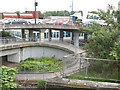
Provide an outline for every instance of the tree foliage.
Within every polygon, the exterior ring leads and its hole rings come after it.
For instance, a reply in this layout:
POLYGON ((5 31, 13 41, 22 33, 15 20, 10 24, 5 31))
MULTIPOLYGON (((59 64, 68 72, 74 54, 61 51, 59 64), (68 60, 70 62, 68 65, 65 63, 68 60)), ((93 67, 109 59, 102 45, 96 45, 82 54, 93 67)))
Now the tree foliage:
POLYGON ((116 60, 120 59, 120 49, 119 47, 120 43, 120 39, 119 35, 120 37, 119 22, 118 23, 117 19, 120 13, 118 13, 118 10, 114 10, 113 6, 109 5, 108 4, 108 9, 106 11, 98 9, 98 11, 93 11, 89 13, 93 13, 96 14, 100 17, 99 18, 105 21, 106 25, 101 27, 99 24, 95 23, 93 23, 93 26, 85 28, 84 29, 90 34, 91 34, 89 38, 89 42, 90 43, 86 44, 85 48, 88 50, 88 54, 92 57, 102 58, 107 59, 118 59, 116 60))
POLYGON ((20 13, 20 11, 15 11, 15 13, 20 13))
POLYGON ((49 11, 45 12, 45 16, 70 16, 71 14, 72 13, 66 10, 63 11, 49 11))
POLYGON ((120 61, 120 43, 115 43, 113 48, 111 52, 110 53, 111 58, 114 59, 118 60, 119 59, 120 61))
POLYGON ((118 10, 114 10, 114 7, 112 5, 108 5, 108 9, 106 11, 99 9, 97 10, 99 11, 92 11, 88 13, 90 13, 97 14, 101 20, 104 20, 107 25, 105 26, 108 28, 110 29, 108 30, 113 30, 113 29, 118 27, 118 24, 117 19, 119 14, 120 14, 118 10))
POLYGON ((4 30, 0 32, 0 36, 3 37, 11 36, 10 35, 10 33, 5 31, 6 30, 4 30))
MULTIPOLYGON (((90 43, 86 44, 85 48, 88 49, 88 54, 92 56, 97 58, 112 59, 116 59, 118 58, 113 58, 112 54, 113 55, 112 53, 110 56, 110 54, 113 50, 115 42, 118 42, 119 34, 117 30, 114 30, 113 32, 102 30, 100 31, 94 32, 89 38, 89 42, 90 43)), ((119 49, 120 50, 119 48, 116 49, 119 49)))

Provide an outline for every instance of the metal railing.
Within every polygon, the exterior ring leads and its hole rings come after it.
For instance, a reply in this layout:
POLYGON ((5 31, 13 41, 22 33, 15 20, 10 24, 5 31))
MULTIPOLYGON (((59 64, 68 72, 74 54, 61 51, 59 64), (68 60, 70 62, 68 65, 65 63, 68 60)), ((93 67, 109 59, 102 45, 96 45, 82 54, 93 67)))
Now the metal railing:
POLYGON ((26 73, 26 74, 33 73, 39 73, 52 72, 58 71, 59 73, 62 69, 63 65, 63 61, 59 61, 61 62, 50 63, 46 64, 34 65, 19 65, 16 67, 17 71, 17 73, 20 73, 18 74, 23 73, 21 74, 26 73))
POLYGON ((5 47, 10 45, 10 46, 22 44, 26 43, 35 42, 37 41, 34 39, 28 39, 30 40, 25 39, 11 38, 2 38, 4 37, 0 38, 0 47, 5 47))
MULTIPOLYGON (((10 37, 12 38, 8 37, 10 38, 4 37, 0 37, 0 46, 5 46, 9 44, 11 45, 16 44, 22 44, 31 42, 44 43, 51 43, 57 45, 59 44, 66 45, 69 47, 76 47, 74 45, 74 41, 72 40, 64 40, 62 41, 58 39, 54 39, 50 41, 47 39, 42 40, 39 38, 30 38, 28 39, 24 38, 22 39, 18 38, 14 38, 10 37)), ((79 42, 79 45, 82 46, 82 42, 79 42)))
POLYGON ((68 40, 63 41, 55 39, 50 41, 47 39, 41 40, 38 38, 32 38, 28 39, 24 38, 22 39, 16 38, 12 38, 0 37, 0 47, 3 46, 11 45, 18 44, 30 43, 31 42, 44 43, 49 44, 47 43, 57 45, 61 44, 63 46, 67 45, 67 47, 75 47, 72 42, 74 41, 68 40))
MULTIPOLYGON (((78 60, 76 64, 76 66, 78 66, 76 69, 77 72, 73 73, 68 74, 70 73, 66 71, 65 73, 64 71, 64 77, 66 76, 70 76, 74 78, 91 79, 92 81, 92 79, 96 80, 95 79, 103 81, 102 80, 106 81, 104 80, 111 81, 120 81, 119 75, 120 61, 118 60, 114 60, 102 59, 90 58, 86 58, 83 56, 81 56, 82 54, 79 56, 81 57, 76 57, 76 60, 78 60)), ((67 59, 71 57, 69 56, 65 58, 67 58, 67 59)), ((64 69, 66 69, 66 70, 70 68, 68 67, 64 69)))
MULTIPOLYGON (((83 59, 81 58, 85 55, 85 52, 81 52, 81 53, 72 54, 62 57, 64 58, 63 61, 63 77, 69 76, 75 73, 76 71, 77 73, 80 68, 80 65, 83 66, 84 66, 83 63, 81 65, 80 63, 80 59, 83 59), (80 58, 78 57, 82 57, 80 58)), ((81 60, 82 62, 83 62, 83 60, 81 60)))

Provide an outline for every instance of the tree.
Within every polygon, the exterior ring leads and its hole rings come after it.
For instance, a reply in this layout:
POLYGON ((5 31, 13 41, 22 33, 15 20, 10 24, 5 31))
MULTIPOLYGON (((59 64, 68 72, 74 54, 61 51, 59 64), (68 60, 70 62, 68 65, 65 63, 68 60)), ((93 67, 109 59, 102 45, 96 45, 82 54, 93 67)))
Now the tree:
POLYGON ((41 11, 38 11, 39 16, 41 13, 41 11))
POLYGON ((118 28, 118 24, 117 20, 118 14, 119 16, 118 10, 114 10, 114 7, 110 5, 108 5, 108 7, 107 11, 106 11, 99 9, 97 10, 99 11, 92 11, 88 13, 98 14, 96 15, 98 15, 100 19, 104 20, 107 25, 106 25, 108 29, 109 27, 109 30, 113 30, 113 28, 118 28))
POLYGON ((81 10, 77 12, 82 14, 80 15, 83 16, 83 11, 81 10))
POLYGON ((113 32, 108 31, 110 30, 106 31, 106 29, 102 29, 104 30, 97 31, 93 33, 92 32, 92 36, 91 34, 88 40, 90 42, 86 44, 85 47, 88 51, 88 54, 93 57, 107 59, 112 59, 114 58, 110 58, 113 56, 109 54, 113 51, 114 45, 117 41, 118 43, 119 34, 118 30, 114 30, 113 32))
POLYGON ((118 12, 117 10, 114 10, 113 6, 109 5, 108 6, 108 7, 107 11, 105 11, 98 9, 98 11, 93 11, 89 13, 93 13, 96 14, 100 17, 99 18, 105 21, 106 25, 101 27, 100 25, 94 22, 93 21, 93 26, 85 28, 81 28, 83 29, 87 30, 85 31, 91 34, 88 41, 89 41, 89 43, 85 45, 85 49, 88 51, 88 55, 92 57, 100 58, 109 59, 118 59, 116 60, 120 59, 120 48, 116 47, 119 45, 120 45, 119 43, 120 39, 119 40, 120 30, 118 29, 118 25, 119 25, 117 21, 117 17, 119 13, 118 12), (115 56, 116 55, 118 56, 115 56))
POLYGON ((16 11, 15 13, 20 13, 20 11, 16 11))
POLYGON ((70 12, 66 10, 62 11, 49 11, 45 12, 45 16, 70 16, 70 12))

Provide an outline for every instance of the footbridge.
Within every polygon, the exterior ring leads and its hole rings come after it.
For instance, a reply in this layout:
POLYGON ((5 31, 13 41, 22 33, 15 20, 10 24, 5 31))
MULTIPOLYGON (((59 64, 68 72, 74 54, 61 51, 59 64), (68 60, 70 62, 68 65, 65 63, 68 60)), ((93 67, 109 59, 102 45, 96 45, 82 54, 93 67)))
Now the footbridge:
POLYGON ((1 29, 25 29, 38 30, 39 31, 41 29, 50 29, 59 30, 72 31, 80 31, 78 26, 62 25, 54 25, 40 24, 4 24, 6 25, 1 25, 1 29))
MULTIPOLYGON (((29 38, 33 38, 33 31, 38 31, 40 34, 40 39, 43 40, 42 37, 43 39, 43 35, 46 30, 48 30, 48 38, 50 42, 52 39, 52 30, 59 30, 60 34, 59 35, 59 40, 62 41, 63 41, 63 36, 64 38, 63 33, 63 31, 71 32, 72 33, 71 40, 75 41, 74 42, 74 45, 77 46, 79 46, 79 33, 81 33, 85 30, 81 29, 80 30, 78 26, 63 25, 54 25, 40 24, 4 24, 6 25, 1 25, 0 28, 4 30, 7 29, 11 30, 12 29, 17 29, 21 30, 21 37, 24 38, 25 38, 25 30, 28 30, 29 34, 29 38)), ((84 34, 84 40, 88 39, 87 38, 87 34, 85 32, 84 34)))

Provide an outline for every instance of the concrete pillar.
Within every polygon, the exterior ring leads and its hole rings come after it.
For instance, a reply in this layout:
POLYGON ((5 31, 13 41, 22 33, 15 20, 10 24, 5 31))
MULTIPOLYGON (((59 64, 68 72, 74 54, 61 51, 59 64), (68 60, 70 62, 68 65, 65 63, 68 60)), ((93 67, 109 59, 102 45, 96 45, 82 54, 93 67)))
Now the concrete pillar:
POLYGON ((39 39, 41 42, 41 31, 39 31, 39 39))
POLYGON ((63 32, 64 31, 60 30, 60 35, 59 40, 62 41, 63 41, 63 32))
POLYGON ((29 30, 29 39, 32 39, 33 37, 33 30, 29 30))
POLYGON ((22 29, 21 32, 21 36, 23 40, 25 37, 25 29, 22 29))
POLYGON ((52 31, 53 30, 49 29, 49 37, 48 35, 49 41, 51 41, 52 37, 52 31))
POLYGON ((46 30, 47 29, 41 29, 40 32, 41 30, 40 35, 41 42, 42 40, 43 42, 45 38, 44 33, 46 30))
POLYGON ((40 36, 42 42, 43 40, 44 42, 44 32, 41 32, 40 34, 41 38, 40 36))
POLYGON ((72 42, 74 39, 74 32, 72 32, 72 37, 71 35, 72 42))
POLYGON ((75 46, 79 47, 79 32, 74 32, 74 46, 75 46))

